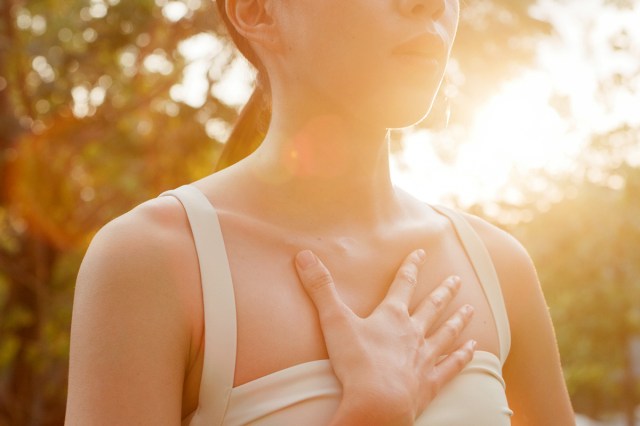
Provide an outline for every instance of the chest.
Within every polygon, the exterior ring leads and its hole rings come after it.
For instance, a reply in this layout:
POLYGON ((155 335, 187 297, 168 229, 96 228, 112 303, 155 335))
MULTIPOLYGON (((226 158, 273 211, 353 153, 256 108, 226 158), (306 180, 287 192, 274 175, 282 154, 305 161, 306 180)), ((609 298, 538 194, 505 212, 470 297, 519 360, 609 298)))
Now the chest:
POLYGON ((453 229, 445 227, 437 232, 410 232, 388 241, 361 241, 351 238, 328 238, 320 235, 299 239, 276 232, 251 229, 242 229, 230 222, 223 229, 236 301, 237 341, 236 367, 234 385, 239 385, 291 366, 314 360, 328 358, 315 308, 307 296, 298 278, 294 265, 294 256, 301 249, 312 249, 331 271, 340 297, 358 315, 365 317, 375 308, 385 295, 398 267, 406 255, 414 249, 420 247, 426 249, 428 260, 420 270, 414 304, 426 296, 447 277, 454 274, 460 276, 463 284, 461 290, 442 320, 466 303, 475 307, 475 317, 460 338, 459 344, 473 337, 478 343, 478 349, 498 353, 498 341, 492 313, 474 270, 453 229))

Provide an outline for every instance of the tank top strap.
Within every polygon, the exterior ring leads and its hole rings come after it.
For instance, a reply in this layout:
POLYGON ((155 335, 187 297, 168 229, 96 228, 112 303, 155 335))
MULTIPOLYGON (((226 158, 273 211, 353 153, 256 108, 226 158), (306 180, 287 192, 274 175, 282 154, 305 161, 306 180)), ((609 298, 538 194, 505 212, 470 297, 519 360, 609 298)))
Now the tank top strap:
POLYGON ((477 233, 463 216, 457 211, 441 206, 431 206, 438 212, 449 218, 467 254, 482 287, 493 315, 498 335, 500 351, 500 359, 503 365, 510 350, 511 338, 508 318, 498 276, 487 248, 477 233))
POLYGON ((185 185, 176 189, 164 192, 160 196, 173 196, 181 202, 186 212, 193 236, 199 263, 202 291, 204 318, 204 343, 205 353, 199 395, 198 413, 193 419, 206 419, 207 425, 221 425, 225 415, 233 386, 236 358, 236 310, 232 279, 222 233, 216 211, 204 194, 193 185, 185 185))

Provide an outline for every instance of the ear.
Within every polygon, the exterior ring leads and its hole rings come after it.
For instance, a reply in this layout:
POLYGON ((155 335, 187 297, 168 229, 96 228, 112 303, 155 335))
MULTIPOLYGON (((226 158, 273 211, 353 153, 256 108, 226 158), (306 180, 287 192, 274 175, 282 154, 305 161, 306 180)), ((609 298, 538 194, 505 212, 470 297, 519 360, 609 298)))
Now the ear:
POLYGON ((229 20, 234 26, 237 32, 251 42, 272 50, 277 47, 279 36, 273 15, 271 0, 226 0, 226 10, 229 20))

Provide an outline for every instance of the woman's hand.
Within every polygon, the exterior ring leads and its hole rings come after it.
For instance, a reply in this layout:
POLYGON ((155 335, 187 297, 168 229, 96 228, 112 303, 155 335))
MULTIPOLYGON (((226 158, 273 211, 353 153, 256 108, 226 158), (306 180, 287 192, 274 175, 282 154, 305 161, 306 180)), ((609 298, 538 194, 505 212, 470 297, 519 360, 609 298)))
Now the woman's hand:
POLYGON ((316 307, 332 366, 343 387, 343 398, 332 424, 400 425, 411 424, 437 394, 440 388, 458 374, 472 358, 476 342, 470 341, 451 353, 447 353, 472 316, 473 310, 469 305, 463 307, 439 328, 427 335, 457 292, 460 285, 458 277, 451 277, 418 304, 414 312, 409 313, 409 305, 417 283, 418 268, 425 260, 424 250, 418 250, 410 254, 402 264, 384 299, 367 318, 359 317, 340 299, 329 271, 311 251, 305 250, 296 255, 296 265, 302 284, 316 307))

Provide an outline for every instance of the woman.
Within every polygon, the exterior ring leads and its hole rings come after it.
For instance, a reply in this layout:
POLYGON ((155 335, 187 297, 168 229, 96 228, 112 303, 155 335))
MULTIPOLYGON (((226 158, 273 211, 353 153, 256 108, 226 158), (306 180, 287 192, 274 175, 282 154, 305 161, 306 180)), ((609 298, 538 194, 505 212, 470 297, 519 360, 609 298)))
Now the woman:
POLYGON ((228 0, 217 4, 237 45, 259 71, 259 88, 247 106, 221 160, 224 170, 147 202, 104 227, 93 240, 79 273, 73 317, 67 423, 72 424, 305 424, 552 425, 574 424, 562 375, 552 327, 531 261, 522 247, 512 237, 477 218, 425 205, 392 185, 389 174, 387 129, 412 125, 426 116, 439 86, 457 27, 459 3, 455 0, 228 0), (259 143, 257 150, 235 164, 239 157, 259 143), (270 123, 260 129, 255 117, 270 123))

